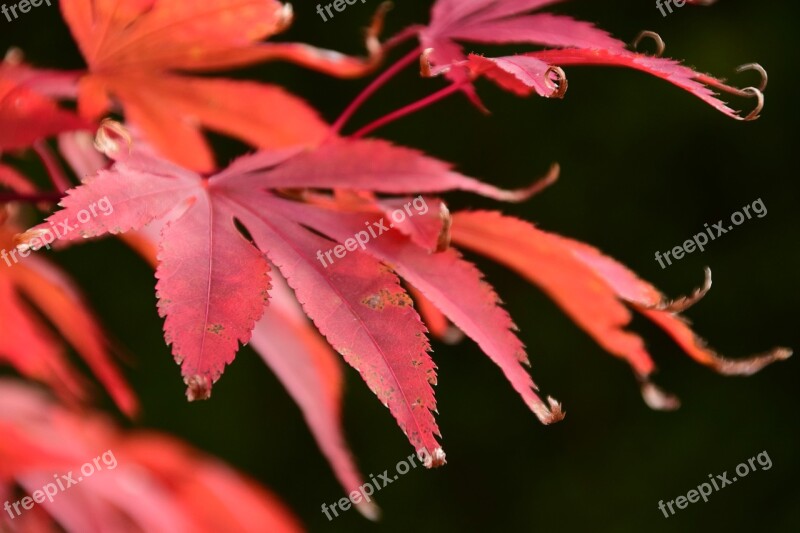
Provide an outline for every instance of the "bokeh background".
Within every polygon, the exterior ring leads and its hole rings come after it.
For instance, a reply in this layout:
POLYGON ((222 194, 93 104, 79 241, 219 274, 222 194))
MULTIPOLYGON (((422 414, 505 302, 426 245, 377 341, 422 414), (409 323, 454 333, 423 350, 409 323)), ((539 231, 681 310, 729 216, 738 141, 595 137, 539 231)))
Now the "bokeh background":
MULTIPOLYGON (((413 470, 377 495, 385 516, 379 524, 369 523, 352 510, 330 523, 319 509, 343 496, 295 406, 269 370, 249 348, 243 349, 207 402, 187 404, 178 368, 165 347, 156 310, 153 273, 135 254, 115 240, 106 240, 60 252, 55 259, 77 278, 110 333, 132 359, 127 373, 143 401, 144 415, 135 425, 172 432, 261 480, 280 495, 312 531, 374 532, 445 531, 639 532, 644 531, 800 531, 800 460, 798 456, 798 358, 776 365, 751 378, 725 378, 693 363, 660 331, 639 318, 631 326, 645 338, 659 366, 658 383, 681 397, 684 406, 675 413, 653 412, 643 404, 628 366, 604 352, 541 293, 502 267, 477 260, 512 312, 529 349, 535 381, 565 405, 567 419, 549 428, 539 424, 490 361, 469 341, 456 346, 433 343, 440 377, 436 393, 448 465, 435 471, 413 470), (774 467, 759 471, 666 520, 656 502, 669 500, 766 449, 774 467)), ((478 88, 494 114, 484 117, 459 96, 381 130, 378 135, 456 163, 461 171, 505 187, 525 185, 556 160, 562 165, 562 181, 525 205, 500 205, 465 195, 448 196, 451 207, 497 208, 538 223, 542 228, 594 244, 675 297, 701 284, 705 265, 714 271, 714 289, 688 313, 698 332, 726 356, 739 357, 780 345, 800 348, 798 329, 799 222, 796 144, 798 47, 795 42, 798 8, 794 2, 725 0, 710 8, 684 6, 665 19, 651 2, 579 0, 559 5, 555 11, 590 20, 628 42, 643 28, 659 32, 667 43, 667 55, 743 86, 757 83, 754 73, 735 75, 735 66, 758 60, 771 76, 762 119, 739 124, 671 85, 634 71, 570 68, 566 100, 519 99, 484 82, 478 88), (665 270, 654 261, 654 251, 672 249, 704 227, 761 198, 769 215, 750 221, 665 270)), ((391 417, 349 367, 344 415, 349 439, 364 475, 390 470, 412 451, 391 417)), ((0 19, 0 51, 16 44, 38 67, 81 68, 81 59, 56 8, 37 8, 12 24, 0 19)), ((379 2, 358 3, 325 24, 315 13, 316 2, 295 2, 296 25, 282 37, 353 53, 362 53, 361 32, 379 2)), ((331 121, 367 82, 335 80, 291 65, 270 64, 231 74, 280 83, 308 99, 331 121)), ((420 80, 411 69, 381 92, 354 118, 351 129, 441 87, 441 80, 420 80)), ((388 33, 427 19, 431 1, 400 2, 389 16, 388 33)), ((217 138, 221 162, 245 150, 237 143, 217 138)), ((751 102, 733 100, 734 106, 750 108, 751 102)))

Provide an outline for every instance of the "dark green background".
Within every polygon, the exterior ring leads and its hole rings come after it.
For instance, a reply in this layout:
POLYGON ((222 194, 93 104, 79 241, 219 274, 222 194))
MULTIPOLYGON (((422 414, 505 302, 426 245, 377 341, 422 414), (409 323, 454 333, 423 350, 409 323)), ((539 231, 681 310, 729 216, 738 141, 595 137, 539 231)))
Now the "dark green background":
MULTIPOLYGON (((330 524, 319 509, 343 496, 291 399, 257 356, 245 348, 215 387, 211 401, 187 405, 179 372, 162 340, 150 269, 121 243, 106 240, 63 252, 56 259, 79 281, 110 332, 134 359, 128 374, 145 406, 140 426, 163 429, 221 457, 277 491, 312 531, 604 531, 800 531, 797 386, 799 361, 795 358, 749 378, 723 378, 690 361, 663 333, 639 318, 632 327, 643 334, 660 368, 656 381, 681 397, 684 406, 676 413, 653 412, 643 404, 628 366, 604 352, 539 291, 498 266, 478 261, 514 316, 530 354, 536 383, 563 402, 569 416, 556 426, 541 426, 494 367, 470 341, 454 347, 433 343, 440 379, 436 390, 448 466, 435 471, 414 470, 378 494, 385 518, 371 525, 352 510, 330 524), (666 520, 656 502, 674 499, 707 479, 766 449, 774 464, 771 470, 757 472, 666 520)), ((701 282, 704 265, 714 271, 714 289, 689 315, 699 333, 724 354, 736 358, 778 345, 797 347, 798 194, 795 133, 798 53, 795 3, 723 0, 711 8, 684 7, 663 19, 651 1, 593 2, 586 0, 559 5, 555 10, 593 21, 628 42, 642 29, 658 30, 667 42, 667 54, 743 86, 756 79, 732 73, 737 65, 757 60, 770 71, 764 116, 755 123, 736 123, 673 86, 640 73, 608 69, 568 69, 570 88, 565 100, 519 99, 482 82, 478 88, 494 114, 486 118, 458 97, 378 132, 382 136, 456 163, 463 172, 506 187, 526 184, 554 161, 562 163, 562 180, 548 192, 521 206, 499 205, 463 194, 447 197, 453 207, 495 207, 536 222, 543 228, 594 244, 672 295, 684 294, 701 282), (768 209, 767 217, 753 220, 663 271, 653 259, 656 250, 667 250, 760 197, 768 209)), ((412 451, 391 417, 348 367, 345 419, 348 436, 364 475, 391 469, 412 451)), ((0 46, 21 45, 30 61, 44 67, 79 68, 82 62, 55 8, 38 8, 12 24, 0 19, 0 46)), ((361 32, 378 2, 369 0, 323 24, 312 1, 295 3, 297 25, 283 37, 359 54, 361 32)), ((334 80, 288 65, 262 65, 235 74, 284 83, 333 119, 367 82, 334 80)), ((418 79, 411 68, 356 115, 351 129, 441 87, 442 81, 418 79)), ((401 2, 389 18, 389 32, 426 19, 429 2, 401 2)), ((224 162, 240 148, 225 140, 218 145, 224 162)))

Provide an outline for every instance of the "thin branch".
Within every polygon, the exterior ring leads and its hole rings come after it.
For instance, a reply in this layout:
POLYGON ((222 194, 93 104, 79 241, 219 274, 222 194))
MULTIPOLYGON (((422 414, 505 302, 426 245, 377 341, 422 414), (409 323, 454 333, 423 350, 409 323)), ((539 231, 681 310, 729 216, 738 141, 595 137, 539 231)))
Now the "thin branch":
POLYGON ((58 202, 64 195, 60 192, 46 192, 28 193, 6 192, 0 191, 0 203, 18 202, 27 202, 31 203, 46 202, 58 202))
POLYGON ((349 105, 334 123, 331 129, 332 134, 339 133, 346 123, 365 102, 378 90, 401 71, 409 65, 418 61, 420 53, 420 48, 416 48, 410 52, 386 70, 366 87, 349 105))
POLYGON ((464 84, 458 83, 447 86, 447 87, 420 100, 395 111, 365 126, 350 136, 355 139, 363 137, 377 129, 406 116, 416 112, 437 102, 461 90, 464 84))
POLYGON ((72 185, 62 170, 59 164, 47 144, 44 140, 38 140, 33 144, 33 148, 43 163, 47 171, 51 182, 57 190, 63 192, 72 187, 72 185))

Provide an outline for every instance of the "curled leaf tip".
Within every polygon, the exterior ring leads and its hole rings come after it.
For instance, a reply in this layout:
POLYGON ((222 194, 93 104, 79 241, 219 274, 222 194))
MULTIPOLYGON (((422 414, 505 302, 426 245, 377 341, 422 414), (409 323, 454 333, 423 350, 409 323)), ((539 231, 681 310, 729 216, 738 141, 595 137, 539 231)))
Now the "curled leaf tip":
POLYGON ((428 78, 433 77, 431 64, 430 57, 435 49, 431 48, 426 48, 420 55, 420 75, 424 78, 428 78))
POLYGON ((545 73, 545 79, 553 84, 553 93, 548 96, 548 98, 554 98, 563 99, 565 94, 567 94, 567 88, 569 87, 569 83, 567 80, 567 75, 562 68, 551 65, 545 73), (556 79, 554 80, 550 79, 550 74, 554 74, 556 79))
POLYGON ((367 31, 373 36, 378 37, 383 31, 387 15, 394 7, 394 3, 388 0, 380 3, 372 19, 371 24, 367 31))
POLYGON ((660 303, 651 309, 673 313, 682 313, 700 301, 708 292, 712 285, 712 277, 710 268, 706 266, 705 271, 705 279, 703 285, 695 290, 690 296, 681 297, 671 301, 665 301, 660 303))
POLYGON ((529 186, 524 188, 513 190, 503 190, 498 194, 494 196, 497 200, 514 203, 518 203, 526 201, 543 191, 556 182, 560 175, 560 165, 557 163, 553 163, 546 174, 534 182, 529 186))
POLYGON ((761 78, 761 82, 757 88, 762 92, 766 90, 768 82, 768 74, 766 70, 760 64, 756 63, 748 63, 740 66, 736 68, 736 73, 741 73, 750 70, 754 70, 760 74, 761 78))
POLYGON ((373 17, 370 26, 365 30, 366 38, 366 47, 372 60, 378 62, 382 57, 384 52, 382 44, 380 42, 380 37, 383 32, 386 17, 389 11, 393 10, 394 4, 390 1, 385 1, 379 5, 373 17))
POLYGON ((745 116, 734 116, 737 120, 744 121, 752 121, 758 119, 765 104, 765 99, 764 92, 767 86, 768 80, 768 73, 759 63, 747 63, 736 68, 736 73, 741 73, 750 70, 754 70, 760 74, 761 80, 758 87, 746 87, 741 89, 709 76, 700 76, 698 80, 709 86, 728 94, 744 98, 755 98, 757 102, 755 107, 750 113, 745 116))
POLYGON ((726 359, 720 356, 716 356, 712 361, 710 365, 714 370, 723 375, 736 376, 748 376, 753 375, 772 363, 785 360, 792 356, 793 352, 790 348, 778 347, 768 352, 743 359, 734 360, 726 359))
POLYGON ((666 47, 665 43, 661 36, 657 33, 652 31, 642 31, 636 37, 631 45, 634 51, 638 51, 638 47, 643 39, 648 38, 654 40, 656 44, 656 51, 654 55, 656 57, 662 57, 665 51, 666 47))
POLYGON ((278 20, 276 24, 275 33, 281 33, 288 29, 292 24, 294 20, 294 13, 293 6, 289 3, 285 3, 282 7, 278 16, 278 20))
POLYGON ((452 215, 444 202, 440 202, 440 211, 439 215, 442 225, 440 232, 437 239, 437 245, 435 251, 436 253, 440 253, 449 249, 451 241, 452 215))
POLYGON ((111 159, 116 160, 122 159, 128 156, 131 151, 133 142, 130 132, 120 123, 111 119, 104 119, 101 123, 95 135, 94 145, 96 149, 111 159), (125 149, 120 146, 124 141, 125 149))
POLYGON ((743 94, 757 99, 757 105, 749 114, 743 117, 737 117, 738 120, 747 121, 752 121, 760 118, 760 114, 764 107, 765 99, 763 92, 757 88, 753 87, 748 87, 741 90, 743 94))
POLYGON ((643 399, 647 406, 654 410, 663 411, 672 411, 677 410, 680 406, 680 400, 675 396, 664 391, 647 379, 643 379, 640 387, 640 391, 643 399))
POLYGON ((193 401, 209 399, 211 395, 212 381, 206 376, 196 375, 185 379, 185 383, 187 386, 186 394, 188 401, 193 402, 193 401))
POLYGON ((529 198, 538 194, 551 186, 557 182, 560 176, 560 166, 557 162, 551 164, 548 173, 535 182, 532 186, 527 189, 528 197, 529 198))
POLYGON ((420 55, 419 61, 420 63, 420 75, 424 78, 431 78, 443 75, 451 71, 453 65, 433 66, 430 59, 430 58, 434 52, 434 48, 426 48, 420 55))

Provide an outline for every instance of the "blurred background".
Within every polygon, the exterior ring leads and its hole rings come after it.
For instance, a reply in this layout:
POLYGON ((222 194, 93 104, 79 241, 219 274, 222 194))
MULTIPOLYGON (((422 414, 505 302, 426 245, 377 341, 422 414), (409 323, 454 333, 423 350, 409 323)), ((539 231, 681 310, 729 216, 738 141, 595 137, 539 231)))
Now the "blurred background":
MULTIPOLYGON (((450 347, 434 341, 434 358, 439 368, 438 405, 448 465, 432 472, 416 468, 376 495, 385 516, 375 525, 351 510, 330 523, 319 510, 344 496, 294 404, 265 365, 246 347, 216 386, 211 401, 187 404, 180 375, 164 342, 156 310, 153 272, 132 251, 112 239, 63 251, 53 258, 77 279, 107 329, 132 360, 127 374, 144 403, 144 415, 135 426, 156 428, 181 437, 259 479, 283 498, 310 530, 358 532, 453 531, 631 532, 648 531, 800 531, 800 459, 798 455, 798 356, 750 378, 724 378, 692 362, 664 334, 640 318, 631 327, 643 335, 659 367, 656 383, 681 397, 683 408, 673 413, 654 412, 644 405, 628 365, 604 352, 539 291, 500 266, 476 259, 507 305, 529 350, 535 382, 563 403, 568 417, 552 427, 539 424, 491 362, 469 341, 450 347), (671 500, 765 450, 774 467, 759 471, 666 519, 656 505, 659 500, 671 500)), ((459 96, 380 130, 377 135, 456 163, 460 171, 507 188, 527 184, 556 160, 563 166, 559 183, 524 205, 501 205, 466 195, 447 196, 451 208, 496 208, 537 223, 541 228, 594 244, 672 296, 686 294, 702 283, 704 265, 714 272, 714 289, 687 314, 700 334, 725 356, 740 357, 781 345, 800 349, 798 287, 800 221, 794 135, 798 116, 793 84, 797 82, 796 3, 723 0, 711 8, 685 6, 663 18, 652 1, 576 2, 560 4, 553 11, 592 21, 628 43, 643 29, 658 31, 667 43, 666 55, 742 86, 757 84, 755 73, 735 74, 736 66, 757 60, 770 72, 770 83, 763 118, 750 124, 733 121, 668 83, 629 70, 568 68, 569 90, 564 101, 517 98, 481 81, 479 91, 493 114, 485 117, 459 96), (665 269, 654 260, 655 251, 666 251, 759 198, 769 211, 665 269)), ((383 473, 412 452, 400 429, 352 369, 348 368, 344 415, 348 437, 364 475, 383 473)), ((36 9, 10 24, 0 19, 0 50, 19 45, 28 61, 39 67, 82 68, 81 58, 55 7, 36 9)), ((379 2, 367 0, 324 22, 315 12, 316 2, 296 2, 296 25, 281 38, 362 54, 362 32, 379 2)), ((333 120, 369 80, 337 81, 292 65, 268 64, 230 74, 284 84, 333 120)), ((412 68, 382 91, 355 116, 349 131, 443 86, 442 80, 421 80, 412 68)), ((413 22, 427 22, 431 2, 400 2, 389 15, 387 36, 413 22)), ((243 145, 215 137, 222 164, 244 151, 243 145)), ((733 107, 751 109, 752 102, 732 100, 733 107)))

